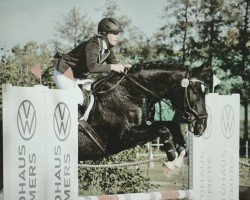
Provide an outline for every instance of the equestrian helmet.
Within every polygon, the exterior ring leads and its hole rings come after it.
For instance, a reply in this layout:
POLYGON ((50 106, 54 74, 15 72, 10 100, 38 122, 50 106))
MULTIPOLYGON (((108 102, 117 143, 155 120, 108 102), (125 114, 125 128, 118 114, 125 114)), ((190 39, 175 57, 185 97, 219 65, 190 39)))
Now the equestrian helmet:
POLYGON ((119 34, 117 33, 121 32, 121 30, 120 26, 117 20, 113 18, 104 18, 99 22, 98 27, 98 32, 99 34, 108 33, 119 34))

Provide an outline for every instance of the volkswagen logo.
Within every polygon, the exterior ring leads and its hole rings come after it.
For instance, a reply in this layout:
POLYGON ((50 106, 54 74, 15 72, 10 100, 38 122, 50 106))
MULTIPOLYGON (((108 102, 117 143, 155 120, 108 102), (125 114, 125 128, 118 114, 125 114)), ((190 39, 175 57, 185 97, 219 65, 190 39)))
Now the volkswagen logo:
POLYGON ((222 113, 221 122, 222 132, 225 137, 225 138, 229 139, 233 134, 235 123, 235 119, 234 112, 233 108, 229 105, 226 105, 223 110, 222 113))
POLYGON ((62 102, 60 102, 56 107, 54 112, 53 123, 55 133, 57 137, 60 141, 62 141, 66 140, 70 132, 71 124, 71 118, 69 110, 66 104, 62 102))
POLYGON ((202 139, 208 139, 210 137, 212 130, 212 115, 211 108, 207 105, 206 104, 206 109, 208 116, 207 122, 207 126, 205 131, 202 137, 204 138, 202 139))
POLYGON ((28 100, 24 100, 19 107, 17 115, 17 125, 20 136, 25 140, 30 140, 33 136, 35 132, 36 126, 36 114, 35 109, 32 103, 28 100))

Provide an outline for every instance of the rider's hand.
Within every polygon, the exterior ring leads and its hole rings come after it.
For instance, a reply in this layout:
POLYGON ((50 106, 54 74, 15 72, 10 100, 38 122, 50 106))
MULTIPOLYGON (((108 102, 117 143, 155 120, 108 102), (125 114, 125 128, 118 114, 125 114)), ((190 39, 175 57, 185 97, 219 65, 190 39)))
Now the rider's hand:
POLYGON ((121 73, 124 73, 125 71, 125 69, 130 69, 132 65, 128 64, 111 64, 111 70, 114 71, 121 73))

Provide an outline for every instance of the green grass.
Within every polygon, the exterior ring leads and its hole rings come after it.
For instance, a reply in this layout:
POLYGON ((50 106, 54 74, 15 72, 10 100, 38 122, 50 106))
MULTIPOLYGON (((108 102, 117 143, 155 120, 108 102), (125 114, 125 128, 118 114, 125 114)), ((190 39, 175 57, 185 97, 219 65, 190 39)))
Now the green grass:
MULTIPOLYGON (((240 164, 240 175, 239 173, 240 179, 240 185, 245 186, 249 186, 250 188, 250 167, 244 166, 240 164)), ((246 163, 250 164, 250 159, 242 158, 241 157, 240 161, 246 163)))
MULTIPOLYGON (((188 189, 188 171, 187 158, 185 158, 183 167, 180 169, 179 173, 171 176, 172 177, 167 177, 163 175, 162 170, 162 163, 160 162, 154 163, 154 168, 148 170, 147 164, 142 166, 141 167, 144 175, 148 175, 152 184, 158 185, 158 189, 154 189, 151 191, 159 191, 175 189, 182 190, 188 189)), ((250 168, 242 165, 240 165, 239 181, 240 185, 246 186, 250 186, 250 168)), ((246 163, 250 163, 250 159, 242 158, 240 158, 240 161, 246 163)))
MULTIPOLYGON (((143 165, 139 167, 143 170, 142 171, 143 175, 148 176, 150 180, 150 183, 155 185, 159 187, 156 189, 152 189, 152 191, 160 191, 181 189, 182 190, 188 189, 188 171, 187 158, 185 158, 183 167, 179 170, 179 172, 168 177, 165 176, 162 171, 162 162, 155 162, 153 165, 155 166, 152 168, 148 168, 148 165, 143 165)), ((154 151, 154 155, 158 153, 154 151)), ((162 154, 164 152, 157 152, 162 154)))

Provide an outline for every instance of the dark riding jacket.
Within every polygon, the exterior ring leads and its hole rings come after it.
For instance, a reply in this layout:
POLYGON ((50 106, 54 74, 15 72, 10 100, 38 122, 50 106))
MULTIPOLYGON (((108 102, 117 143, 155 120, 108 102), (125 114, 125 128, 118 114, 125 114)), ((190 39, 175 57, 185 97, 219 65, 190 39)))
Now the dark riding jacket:
POLYGON ((111 70, 111 64, 115 64, 119 63, 117 62, 113 51, 112 48, 110 48, 106 49, 104 53, 102 53, 103 46, 103 42, 101 38, 102 37, 96 36, 91 38, 87 41, 83 42, 80 44, 75 48, 66 54, 65 54, 60 57, 58 62, 56 68, 59 72, 64 73, 69 68, 71 68, 73 72, 74 78, 86 78, 86 74, 89 72, 93 73, 106 72, 110 72, 111 70))

